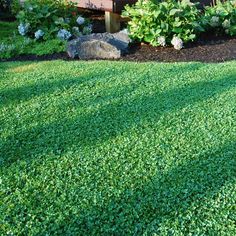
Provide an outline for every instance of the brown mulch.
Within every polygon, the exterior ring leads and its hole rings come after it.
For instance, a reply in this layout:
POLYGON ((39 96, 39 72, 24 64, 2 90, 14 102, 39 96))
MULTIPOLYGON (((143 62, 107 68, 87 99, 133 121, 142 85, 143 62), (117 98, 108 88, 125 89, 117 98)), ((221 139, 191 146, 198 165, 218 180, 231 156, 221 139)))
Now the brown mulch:
MULTIPOLYGON (((225 36, 217 37, 210 33, 201 36, 196 42, 186 44, 182 50, 176 50, 172 47, 154 47, 150 45, 146 44, 134 44, 130 45, 130 49, 128 54, 124 55, 118 60, 127 61, 137 61, 141 62, 145 61, 168 62, 183 62, 190 61, 213 62, 222 62, 230 60, 236 60, 236 37, 231 37, 225 36)), ((66 53, 57 53, 55 54, 42 56, 30 55, 24 55, 15 57, 6 61, 22 61, 31 60, 33 61, 62 59, 65 60, 73 60, 68 57, 66 53)), ((93 32, 96 33, 101 32, 105 32, 105 27, 104 16, 100 12, 96 12, 89 16, 93 23, 93 32)), ((122 26, 124 26, 126 22, 122 22, 122 26)), ((90 12, 86 14, 91 14, 90 12)))
POLYGON ((176 50, 172 47, 153 47, 149 45, 145 44, 140 45, 132 45, 130 49, 130 53, 122 57, 122 60, 137 61, 151 61, 174 62, 199 61, 204 62, 222 62, 230 60, 236 60, 236 38, 222 37, 215 37, 209 38, 201 37, 197 42, 187 44, 182 50, 176 50))

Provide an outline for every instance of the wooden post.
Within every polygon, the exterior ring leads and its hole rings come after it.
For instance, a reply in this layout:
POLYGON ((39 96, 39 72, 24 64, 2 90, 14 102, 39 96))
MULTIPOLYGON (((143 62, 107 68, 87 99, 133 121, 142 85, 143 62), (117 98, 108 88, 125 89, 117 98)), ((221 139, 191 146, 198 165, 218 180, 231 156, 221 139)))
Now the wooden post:
POLYGON ((114 33, 119 31, 120 29, 120 18, 121 18, 119 14, 114 13, 106 11, 105 12, 105 19, 106 31, 110 33, 114 33))

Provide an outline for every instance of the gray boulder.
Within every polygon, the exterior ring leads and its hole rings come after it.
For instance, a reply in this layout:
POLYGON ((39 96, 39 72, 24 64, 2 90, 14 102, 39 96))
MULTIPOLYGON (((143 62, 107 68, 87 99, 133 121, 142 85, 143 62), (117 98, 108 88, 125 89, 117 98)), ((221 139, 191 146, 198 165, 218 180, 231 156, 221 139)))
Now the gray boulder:
POLYGON ((127 52, 128 50, 128 46, 130 42, 130 39, 126 31, 122 31, 113 34, 109 33, 100 33, 80 36, 80 37, 76 39, 69 42, 68 41, 67 50, 68 55, 72 58, 76 58, 77 57, 81 59, 107 59, 120 58, 122 54, 127 52))

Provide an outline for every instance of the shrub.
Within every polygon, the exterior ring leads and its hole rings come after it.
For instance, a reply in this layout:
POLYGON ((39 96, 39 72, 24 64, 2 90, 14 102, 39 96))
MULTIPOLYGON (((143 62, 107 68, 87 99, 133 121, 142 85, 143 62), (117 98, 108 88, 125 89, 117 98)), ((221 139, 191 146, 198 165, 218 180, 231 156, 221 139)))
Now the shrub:
POLYGON ((92 28, 89 25, 89 21, 78 15, 77 6, 72 2, 65 0, 27 0, 24 4, 22 9, 17 16, 19 23, 18 30, 21 35, 36 39, 37 40, 46 40, 51 39, 57 37, 61 39, 65 40, 69 39, 72 35, 79 35, 85 33, 83 32, 90 33, 92 28))
POLYGON ((149 43, 154 46, 158 45, 163 46, 171 44, 177 49, 181 49, 183 45, 183 42, 186 42, 194 40, 199 32, 204 31, 200 24, 200 12, 197 8, 195 4, 190 2, 189 0, 177 1, 169 1, 157 2, 149 0, 139 0, 134 6, 126 6, 123 15, 128 17, 131 19, 128 24, 128 29, 130 33, 130 37, 136 40, 140 41, 144 41, 149 43))
POLYGON ((20 39, 16 37, 14 41, 9 43, 5 42, 1 42, 0 45, 0 59, 9 59, 9 58, 21 55, 31 55, 31 54, 39 56, 56 53, 63 52, 65 51, 65 42, 62 41, 58 39, 52 39, 38 43, 31 39, 27 38, 20 38, 20 39))
POLYGON ((205 15, 203 19, 204 26, 209 30, 213 30, 217 33, 220 34, 224 34, 224 33, 228 34, 232 36, 236 35, 236 0, 232 0, 234 1, 226 1, 224 2, 218 1, 216 5, 212 6, 209 6, 205 8, 205 15))
POLYGON ((11 3, 11 12, 15 17, 17 15, 22 8, 22 5, 20 0, 12 0, 11 3))

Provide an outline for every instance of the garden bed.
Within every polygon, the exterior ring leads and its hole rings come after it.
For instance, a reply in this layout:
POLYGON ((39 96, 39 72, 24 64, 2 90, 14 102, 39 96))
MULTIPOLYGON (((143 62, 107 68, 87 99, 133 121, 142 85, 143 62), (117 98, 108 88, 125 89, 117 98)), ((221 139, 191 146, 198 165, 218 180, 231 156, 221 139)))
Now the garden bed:
POLYGON ((174 49, 173 47, 165 47, 167 48, 159 47, 154 47, 147 44, 140 45, 140 44, 131 46, 130 54, 124 56, 123 58, 124 60, 139 61, 159 61, 170 62, 191 61, 214 62, 221 62, 229 60, 233 60, 236 59, 236 38, 224 37, 213 38, 206 36, 204 36, 196 42, 187 44, 183 49, 179 51, 174 49))
MULTIPOLYGON (((146 44, 131 44, 129 54, 123 55, 120 60, 137 61, 155 61, 172 62, 191 61, 214 62, 221 62, 236 59, 236 37, 222 36, 217 37, 208 34, 204 34, 195 42, 186 44, 184 48, 180 51, 176 50, 172 47, 154 47, 150 45, 146 44)), ((6 61, 14 61, 37 60, 54 60, 56 59, 73 60, 68 57, 67 53, 62 52, 49 55, 40 56, 32 55, 24 55, 11 58, 6 61)), ((96 33, 101 32, 105 32, 104 18, 100 13, 96 13, 90 16, 93 23, 93 32, 96 33)), ((123 27, 126 25, 123 21, 123 27)), ((87 15, 91 14, 89 11, 87 15)))
MULTIPOLYGON (((214 34, 208 33, 209 34, 204 33, 197 41, 191 43, 187 43, 182 50, 176 50, 172 47, 154 47, 148 44, 134 43, 130 45, 130 49, 128 53, 117 60, 138 61, 148 61, 171 62, 191 61, 212 62, 222 62, 236 59, 236 37, 225 36, 221 36, 215 37, 214 34)), ((22 55, 11 58, 3 61, 20 61, 51 60, 59 59, 68 60, 72 60, 65 52, 61 52, 48 55, 38 56, 33 54, 31 55, 22 55)), ((93 33, 101 33, 105 32, 105 21, 103 13, 98 11, 91 11, 87 10, 83 11, 83 15, 91 20, 93 25, 93 33)), ((121 26, 124 28, 126 27, 126 22, 122 22, 121 26)))
MULTIPOLYGON (((224 38, 220 37, 217 39, 200 40, 197 42, 186 45, 186 47, 180 51, 175 50, 171 47, 161 48, 163 47, 155 47, 145 44, 134 44, 130 46, 130 53, 123 56, 120 60, 135 61, 140 61, 138 62, 147 61, 174 62, 200 61, 203 62, 222 62, 236 59, 236 38, 224 38)), ((7 60, 7 61, 46 60, 53 60, 58 59, 69 60, 74 60, 72 59, 68 57, 67 53, 56 53, 54 54, 41 56, 31 55, 24 55, 15 57, 7 60)), ((75 60, 79 59, 74 59, 75 60)))

